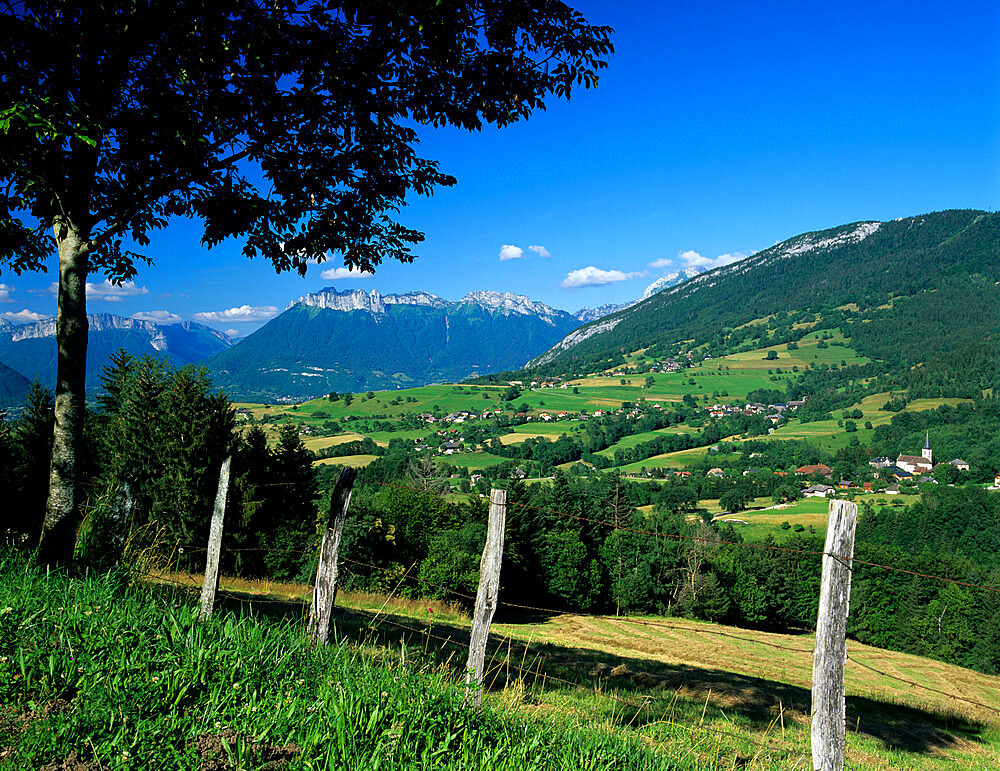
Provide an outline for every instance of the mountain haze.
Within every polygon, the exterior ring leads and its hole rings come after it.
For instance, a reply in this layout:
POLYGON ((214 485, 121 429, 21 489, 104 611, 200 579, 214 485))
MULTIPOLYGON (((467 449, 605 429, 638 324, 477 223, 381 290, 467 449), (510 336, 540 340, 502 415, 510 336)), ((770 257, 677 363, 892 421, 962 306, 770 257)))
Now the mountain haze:
MULTIPOLYGON (((111 354, 121 348, 135 356, 150 354, 164 357, 175 366, 196 363, 230 346, 232 342, 226 335, 206 326, 191 322, 161 324, 103 313, 88 315, 87 388, 99 386, 98 376, 111 354)), ((52 388, 55 384, 56 366, 55 319, 46 319, 33 323, 0 329, 0 361, 29 379, 37 377, 44 386, 52 388)))
POLYGON ((24 401, 31 384, 24 376, 0 362, 0 408, 21 405, 24 401))

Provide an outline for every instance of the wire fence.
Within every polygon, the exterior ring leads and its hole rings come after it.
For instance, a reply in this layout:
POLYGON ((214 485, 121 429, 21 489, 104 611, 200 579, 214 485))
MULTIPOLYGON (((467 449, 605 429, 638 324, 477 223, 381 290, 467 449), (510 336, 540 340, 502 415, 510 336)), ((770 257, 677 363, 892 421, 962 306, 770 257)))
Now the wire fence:
MULTIPOLYGON (((514 610, 545 614, 552 617, 569 616, 576 618, 723 638, 812 658, 813 650, 721 630, 628 616, 569 613, 564 609, 536 606, 500 600, 497 605, 514 610)), ((768 544, 742 543, 741 547, 764 551, 798 554, 810 557, 828 556, 858 565, 991 592, 1000 592, 1000 588, 821 551, 768 544)), ((696 542, 718 545, 721 539, 689 534, 665 533, 632 527, 547 507, 508 501, 507 506, 540 511, 620 532, 628 532, 666 540, 696 542)), ((342 556, 339 561, 342 568, 356 576, 363 575, 347 566, 380 572, 398 581, 386 601, 405 583, 434 589, 467 604, 476 600, 473 595, 412 574, 409 568, 400 576, 397 568, 389 568, 342 556)), ((858 667, 908 687, 965 703, 1000 716, 1000 708, 876 668, 849 654, 846 659, 858 667)), ((384 604, 372 621, 468 650, 469 644, 450 636, 446 638, 433 633, 429 627, 422 629, 405 624, 392 615, 384 613, 384 604)), ((599 680, 586 685, 541 670, 540 663, 534 670, 511 663, 509 654, 502 665, 526 676, 590 691, 600 688, 599 680)), ((220 596, 244 602, 288 605, 305 599, 246 597, 253 592, 221 590, 220 596)), ((232 553, 277 552, 308 556, 317 554, 317 547, 306 549, 276 549, 265 547, 239 547, 226 550, 232 553)), ((377 486, 427 495, 452 496, 456 494, 432 489, 385 482, 373 482, 377 486)), ((788 757, 797 753, 765 746, 739 735, 704 726, 708 731, 738 739, 761 750, 788 757)), ((197 576, 186 572, 187 582, 179 582, 165 575, 146 573, 144 577, 186 589, 197 587, 197 576)), ((640 703, 605 691, 606 697, 639 713, 650 710, 650 698, 640 703)), ((205 552, 205 547, 186 546, 181 548, 187 554, 205 552)), ((519 652, 526 656, 529 648, 519 643, 519 652)), ((332 490, 331 486, 320 486, 320 493, 332 490)), ((295 483, 275 483, 275 487, 295 483)), ((506 645, 513 646, 509 637, 506 645)), ((675 724, 687 730, 687 726, 675 724)))

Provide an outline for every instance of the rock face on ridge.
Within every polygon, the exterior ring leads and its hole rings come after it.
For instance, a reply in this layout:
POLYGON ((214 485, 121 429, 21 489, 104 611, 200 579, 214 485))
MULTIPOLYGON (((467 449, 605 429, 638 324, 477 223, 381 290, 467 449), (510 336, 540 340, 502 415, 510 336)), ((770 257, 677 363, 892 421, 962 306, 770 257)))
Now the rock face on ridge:
POLYGON ((678 271, 662 276, 648 286, 639 300, 640 302, 667 288, 680 284, 687 280, 693 279, 705 271, 700 268, 691 266, 678 271))

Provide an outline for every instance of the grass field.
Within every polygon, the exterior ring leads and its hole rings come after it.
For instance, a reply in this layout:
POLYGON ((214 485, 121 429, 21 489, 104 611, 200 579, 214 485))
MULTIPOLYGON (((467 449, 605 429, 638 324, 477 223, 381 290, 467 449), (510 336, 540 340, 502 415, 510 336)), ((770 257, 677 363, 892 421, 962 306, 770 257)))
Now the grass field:
MULTIPOLYGON (((701 461, 709 452, 709 447, 698 447, 676 452, 659 455, 637 462, 621 466, 620 470, 627 472, 638 471, 642 468, 683 468, 701 461)), ((729 455, 720 455, 719 459, 734 457, 729 455)))
POLYGON ((828 516, 829 501, 825 498, 804 498, 792 503, 775 506, 772 501, 761 499, 757 502, 764 504, 764 508, 757 510, 745 510, 732 515, 727 515, 722 519, 743 521, 747 524, 732 523, 734 527, 747 541, 759 541, 770 535, 780 542, 792 537, 797 533, 792 529, 784 530, 780 527, 784 521, 793 526, 800 523, 805 529, 805 533, 811 525, 819 536, 825 535, 828 516))
POLYGON ((0 768, 92 771, 142 769, 218 770, 225 769, 397 769, 407 771, 437 767, 509 771, 593 769, 707 769, 700 756, 711 749, 679 745, 668 755, 648 745, 640 731, 620 727, 617 713, 606 705, 592 715, 596 726, 577 719, 573 707, 560 707, 561 694, 532 680, 506 692, 493 688, 480 712, 463 707, 462 661, 415 638, 404 639, 398 624, 419 625, 433 617, 434 629, 468 635, 465 621, 456 613, 427 613, 441 607, 431 602, 411 607, 369 597, 353 597, 355 608, 338 610, 333 644, 314 646, 303 632, 303 603, 297 598, 243 593, 220 597, 212 618, 200 621, 190 588, 199 580, 193 576, 157 576, 146 584, 119 573, 71 580, 62 573, 25 570, 23 562, 0 553, 0 768))
POLYGON ((559 437, 557 435, 542 433, 513 432, 500 437, 500 441, 502 445, 520 444, 531 438, 537 438, 544 439, 548 441, 552 441, 559 437))
POLYGON ((698 429, 682 424, 662 429, 630 435, 625 437, 618 442, 603 450, 597 452, 596 454, 608 457, 613 457, 616 449, 627 449, 652 440, 664 434, 686 434, 697 433, 698 429))
POLYGON ((436 461, 447 464, 456 466, 460 466, 471 469, 482 469, 510 460, 505 458, 485 452, 477 452, 475 453, 460 453, 449 456, 447 455, 442 455, 435 458, 436 461))
POLYGON ((547 436, 551 438, 556 438, 563 434, 571 434, 575 432, 584 425, 578 421, 566 420, 557 420, 549 422, 538 421, 510 427, 511 432, 534 436, 547 436))
POLYGON ((308 437, 303 440, 303 445, 308 449, 315 452, 334 446, 354 441, 359 441, 365 438, 363 435, 352 432, 329 437, 308 437))
POLYGON ((363 435, 371 438, 379 444, 385 446, 393 439, 402 439, 408 441, 412 441, 416 439, 423 439, 434 434, 439 429, 435 426, 429 426, 425 428, 395 431, 385 431, 365 430, 363 435))
MULTIPOLYGON (((0 598, 18 620, 42 610, 46 618, 30 627, 22 655, 29 676, 15 686, 39 694, 54 656, 59 680, 73 669, 62 665, 70 654, 56 628, 105 628, 144 642, 98 660, 88 648, 76 653, 78 700, 103 700, 97 713, 78 709, 59 721, 43 722, 17 746, 18 759, 64 757, 77 742, 108 768, 123 767, 122 755, 149 768, 161 757, 184 769, 189 737, 229 728, 269 745, 293 744, 311 762, 294 768, 376 767, 387 743, 398 751, 396 768, 426 768, 428 754, 451 736, 448 768, 804 769, 809 767, 809 712, 813 637, 766 633, 684 619, 574 615, 498 616, 492 627, 484 714, 497 723, 488 764, 463 750, 485 726, 450 710, 446 690, 461 678, 470 621, 454 606, 345 593, 338 596, 334 645, 311 654, 299 634, 308 586, 223 582, 218 617, 198 632, 187 604, 200 584, 200 576, 159 576, 190 585, 192 594, 143 601, 131 610, 132 594, 117 598, 93 578, 72 586, 50 582, 46 591, 24 590, 25 578, 0 584, 0 598), (176 662, 161 691, 145 691, 150 718, 123 702, 135 734, 117 733, 106 717, 140 684, 149 685, 149 667, 143 660, 176 662), (220 663, 201 676, 203 697, 175 715, 166 704, 202 659, 220 663), (119 671, 120 690, 96 692, 86 686, 119 671), (254 667, 255 661, 283 649, 274 666, 254 667), (339 686, 337 700, 327 695, 327 684, 339 686), (252 710, 276 700, 280 709, 252 710), (104 618, 83 614, 97 605, 104 618), (167 615, 169 634, 154 613, 167 615), (309 673, 326 671, 330 677, 310 678, 309 673), (532 747, 529 754, 510 743, 532 747)), ((847 769, 993 769, 1000 758, 1000 679, 914 656, 876 649, 848 640, 848 655, 887 674, 847 663, 847 769), (950 698, 949 693, 984 703, 986 708, 950 698), (937 691, 921 690, 891 677, 901 677, 937 691)))
POLYGON ((352 455, 321 459, 314 461, 313 465, 337 465, 355 468, 360 468, 368 465, 379 456, 366 454, 360 454, 358 455, 352 455))
MULTIPOLYGON (((316 437, 305 439, 307 448, 318 450, 366 435, 384 447, 394 438, 412 440, 425 438, 440 429, 440 424, 402 431, 369 430, 369 415, 382 420, 406 413, 467 410, 479 413, 501 407, 551 413, 615 409, 624 402, 671 403, 694 394, 701 404, 739 400, 756 388, 782 388, 795 367, 864 363, 849 347, 831 344, 819 349, 820 336, 832 330, 814 330, 799 342, 799 348, 789 351, 784 344, 699 362, 694 367, 675 373, 600 375, 572 381, 573 388, 526 389, 510 403, 500 402, 503 386, 439 385, 394 391, 357 394, 350 405, 322 398, 297 405, 274 406, 246 405, 258 422, 267 415, 269 437, 276 437, 276 424, 286 419, 315 427, 334 419, 350 430, 336 437, 316 437), (768 352, 773 350, 778 360, 766 360, 768 352), (652 385, 646 387, 646 377, 652 377, 652 385)), ((769 436, 778 440, 805 440, 831 453, 855 441, 868 444, 876 427, 892 420, 893 414, 879 409, 891 396, 885 393, 868 396, 859 404, 834 412, 830 420, 802 423, 793 418, 769 436), (839 424, 846 410, 862 409, 863 417, 853 419, 858 430, 849 433, 839 424)), ((537 421, 513 427, 500 438, 504 444, 517 444, 532 436, 554 439, 563 434, 575 435, 586 431, 586 422, 570 420, 537 421)), ((621 467, 627 472, 644 468, 682 468, 703 458, 707 450, 700 448, 655 457, 621 467)), ((452 464, 480 470, 501 461, 493 455, 462 453, 447 460, 452 464)), ((910 402, 905 410, 918 411, 966 401, 961 399, 921 399, 910 402)), ((616 450, 630 448, 655 436, 649 433, 624 438, 620 443, 599 453, 612 458, 616 450)), ((838 331, 833 330, 829 343, 844 342, 838 331)), ((687 426, 677 426, 663 431, 694 432, 687 426)), ((365 455, 348 462, 360 465, 370 460, 365 455)), ((641 361, 643 352, 633 352, 630 361, 641 361)))

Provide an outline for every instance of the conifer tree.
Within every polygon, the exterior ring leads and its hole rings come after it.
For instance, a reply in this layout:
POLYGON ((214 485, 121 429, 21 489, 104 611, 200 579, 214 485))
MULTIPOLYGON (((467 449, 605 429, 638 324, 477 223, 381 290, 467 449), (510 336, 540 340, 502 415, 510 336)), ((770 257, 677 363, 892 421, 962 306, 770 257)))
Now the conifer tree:
POLYGON ((11 507, 14 519, 13 529, 28 535, 31 540, 37 538, 42 526, 49 479, 49 459, 52 443, 52 431, 54 418, 52 393, 41 385, 36 378, 29 390, 19 419, 14 423, 12 435, 17 460, 14 470, 14 475, 17 482, 17 499, 11 507))

